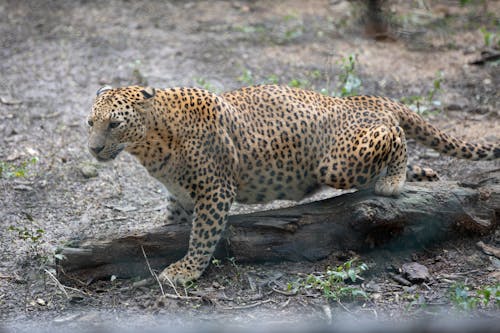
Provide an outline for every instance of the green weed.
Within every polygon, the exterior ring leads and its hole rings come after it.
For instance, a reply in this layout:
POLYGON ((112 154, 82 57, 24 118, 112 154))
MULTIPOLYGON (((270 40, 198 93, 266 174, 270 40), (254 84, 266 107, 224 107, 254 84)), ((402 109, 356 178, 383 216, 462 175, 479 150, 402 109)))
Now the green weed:
POLYGON ((429 91, 426 96, 418 95, 400 98, 400 102, 405 104, 411 109, 416 112, 424 115, 439 112, 441 111, 441 102, 435 97, 442 92, 442 84, 444 80, 443 72, 439 71, 436 75, 436 77, 433 81, 432 87, 429 91))
POLYGON ((218 93, 219 91, 219 89, 206 79, 202 77, 198 77, 194 79, 196 85, 200 86, 201 88, 209 91, 214 93, 218 93))
POLYGON ((366 299, 369 297, 364 290, 356 286, 348 284, 344 281, 349 281, 353 283, 357 282, 362 279, 360 275, 368 269, 367 265, 363 263, 356 264, 356 259, 352 259, 333 269, 329 269, 323 274, 314 275, 314 274, 309 275, 302 284, 303 288, 322 291, 324 297, 329 300, 339 301, 348 299, 349 300, 366 299))
MULTIPOLYGON (((42 240, 43 235, 45 234, 45 229, 24 226, 20 226, 22 227, 10 225, 7 230, 15 234, 18 239, 28 243, 29 247, 28 254, 32 254, 34 258, 35 257, 39 257, 41 252, 40 247, 42 240)), ((32 216, 27 215, 28 219, 33 222, 32 216)))
POLYGON ((449 296, 451 301, 456 309, 464 311, 469 311, 477 309, 480 306, 485 308, 491 305, 500 310, 500 282, 492 286, 485 286, 477 290, 473 291, 471 287, 462 283, 457 283, 452 285, 449 291, 449 296))
POLYGON ((442 91, 443 74, 440 70, 436 75, 436 77, 433 82, 433 87, 429 92, 427 96, 427 101, 430 103, 434 103, 435 101, 434 97, 439 93, 442 91))
POLYGON ((481 28, 480 29, 480 33, 481 32, 483 36, 483 40, 485 47, 492 47, 495 43, 496 40, 498 46, 500 46, 500 39, 497 40, 498 36, 496 33, 486 30, 487 29, 483 27, 481 28))
POLYGON ((35 157, 28 160, 25 160, 17 164, 6 162, 0 161, 0 178, 23 178, 27 176, 29 172, 29 167, 36 164, 39 160, 35 157))
POLYGON ((212 261, 212 265, 213 265, 218 268, 224 267, 223 266, 220 259, 213 258, 212 261))
POLYGON ((298 15, 294 14, 288 14, 283 17, 285 27, 284 32, 282 38, 284 42, 289 42, 303 35, 305 29, 304 24, 302 20, 298 15))
POLYGON ((148 85, 148 81, 146 77, 144 75, 141 69, 143 67, 140 59, 137 59, 133 62, 128 64, 128 65, 132 70, 132 78, 135 84, 143 86, 147 86, 148 85))
POLYGON ((402 299, 409 302, 405 307, 405 312, 409 312, 415 308, 425 309, 427 307, 427 303, 425 302, 425 298, 421 295, 417 293, 413 294, 414 293, 404 293, 402 299))
MULTIPOLYGON (((336 85, 336 89, 331 89, 330 84, 330 78, 326 76, 326 85, 328 86, 316 90, 320 93, 327 96, 331 96, 346 97, 360 94, 362 87, 362 82, 356 71, 356 56, 352 54, 342 58, 335 63, 340 66, 339 82, 336 85)), ((313 80, 318 80, 322 78, 323 74, 320 70, 314 70, 309 73, 310 78, 313 80)))
POLYGON ((237 78, 239 82, 240 82, 246 85, 254 85, 255 83, 255 81, 252 73, 250 69, 244 68, 241 75, 237 78))
POLYGON ((358 95, 360 91, 361 87, 361 81, 356 72, 356 56, 351 54, 341 60, 340 87, 340 97, 358 95))
POLYGON ((273 84, 277 84, 279 83, 279 79, 277 75, 276 74, 273 74, 269 75, 266 79, 266 83, 273 84))
POLYGON ((288 86, 296 88, 300 88, 305 89, 309 87, 310 86, 310 82, 308 80, 304 79, 293 79, 288 82, 288 86))
POLYGON ((235 279, 240 282, 242 274, 240 266, 238 266, 238 265, 235 258, 233 257, 228 257, 227 259, 229 262, 233 267, 235 271, 235 279))
POLYGON ((20 227, 12 226, 12 225, 8 227, 8 230, 14 233, 16 233, 18 238, 24 241, 29 241, 34 244, 36 244, 40 242, 40 240, 45 232, 43 229, 37 229, 33 230, 24 226, 25 227, 20 227))

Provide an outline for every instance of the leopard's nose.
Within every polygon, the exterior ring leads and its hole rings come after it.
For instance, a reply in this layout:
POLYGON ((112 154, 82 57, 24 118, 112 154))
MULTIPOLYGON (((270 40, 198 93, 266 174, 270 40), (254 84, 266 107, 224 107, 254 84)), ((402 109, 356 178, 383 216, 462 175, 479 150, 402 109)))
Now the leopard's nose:
POLYGON ((104 148, 104 146, 98 146, 94 147, 90 147, 91 150, 96 154, 97 154, 103 150, 104 148))

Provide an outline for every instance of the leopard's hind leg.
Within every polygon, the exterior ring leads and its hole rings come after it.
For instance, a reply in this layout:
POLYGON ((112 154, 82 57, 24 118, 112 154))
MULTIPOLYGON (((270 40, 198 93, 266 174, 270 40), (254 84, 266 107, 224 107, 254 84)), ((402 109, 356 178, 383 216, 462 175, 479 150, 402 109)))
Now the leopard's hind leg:
POLYGON ((362 188, 370 187, 375 180, 375 193, 387 196, 398 195, 402 190, 406 177, 407 150, 404 132, 399 126, 390 126, 377 124, 369 127, 357 129, 350 129, 350 135, 346 135, 347 139, 340 141, 333 148, 331 154, 323 159, 318 167, 319 173, 318 179, 322 183, 339 189, 362 188))
POLYGON ((375 182, 375 193, 384 196, 396 196, 400 194, 403 188, 406 178, 407 156, 407 148, 405 135, 401 127, 397 126, 394 126, 389 129, 385 126, 381 126, 380 131, 385 134, 383 135, 384 149, 379 153, 382 155, 381 162, 385 164, 387 169, 385 175, 383 175, 375 182))

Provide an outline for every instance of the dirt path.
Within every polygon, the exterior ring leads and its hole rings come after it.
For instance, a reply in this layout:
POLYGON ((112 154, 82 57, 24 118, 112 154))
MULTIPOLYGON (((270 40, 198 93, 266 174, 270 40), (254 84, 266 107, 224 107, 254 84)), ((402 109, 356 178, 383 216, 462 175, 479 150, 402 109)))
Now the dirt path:
MULTIPOLYGON (((425 116, 438 126, 459 137, 496 143, 500 141, 500 67, 498 62, 479 66, 468 65, 485 47, 486 30, 490 32, 492 46, 500 40, 498 1, 490 1, 486 10, 480 5, 435 4, 429 8, 411 7, 407 1, 390 1, 394 19, 400 23, 394 42, 378 42, 364 37, 359 7, 346 1, 152 1, 147 3, 115 0, 98 2, 10 1, 0 2, 0 144, 1 175, 0 180, 0 319, 9 326, 27 329, 42 321, 46 327, 80 327, 108 319, 120 325, 141 327, 152 319, 173 325, 193 321, 253 322, 257 318, 277 322, 301 322, 303 318, 327 323, 337 318, 398 319, 433 316, 453 313, 460 304, 449 295, 460 281, 470 286, 471 291, 497 285, 500 278, 500 260, 476 249, 477 238, 441 244, 419 251, 390 251, 382 249, 372 253, 335 253, 322 262, 243 265, 229 261, 212 264, 204 278, 190 289, 191 300, 163 299, 158 286, 133 288, 132 281, 102 281, 86 286, 79 284, 65 290, 50 277, 53 250, 73 238, 163 224, 164 191, 131 157, 124 154, 111 164, 96 164, 87 152, 85 120, 95 92, 101 85, 147 84, 158 87, 196 85, 218 91, 264 82, 275 82, 319 90, 339 91, 345 71, 342 64, 350 54, 355 56, 354 87, 359 93, 383 95, 408 101, 423 110, 433 103, 439 111, 430 110, 425 116), (341 264, 356 255, 370 267, 358 288, 368 293, 368 300, 329 302, 315 288, 304 288, 306 276, 341 264), (431 278, 427 283, 403 285, 391 278, 403 264, 414 260, 428 267, 431 278), (134 315, 133 323, 123 321, 134 315)), ((444 178, 463 179, 473 174, 499 168, 499 161, 475 163, 443 157, 410 143, 410 160, 436 168, 444 178)), ((498 305, 490 304, 470 313, 500 318, 498 305)), ((481 239, 489 245, 500 246, 500 233, 481 239)), ((465 292, 466 304, 476 294, 465 292)))

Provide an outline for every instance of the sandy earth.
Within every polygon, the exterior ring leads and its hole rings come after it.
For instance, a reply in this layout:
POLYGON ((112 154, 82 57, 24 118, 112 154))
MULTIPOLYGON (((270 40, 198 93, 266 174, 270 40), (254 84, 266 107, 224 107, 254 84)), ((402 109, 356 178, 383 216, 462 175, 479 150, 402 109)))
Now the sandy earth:
MULTIPOLYGON (((494 44, 500 37, 500 2, 490 1, 486 10, 478 3, 461 8, 455 1, 431 1, 428 9, 406 1, 389 1, 397 38, 391 42, 374 41, 364 36, 359 5, 344 1, 152 1, 145 3, 129 1, 0 1, 0 158, 4 170, 0 179, 0 320, 11 329, 94 327, 102 322, 120 327, 141 327, 162 324, 174 326, 194 322, 231 322, 241 326, 254 321, 327 323, 337 320, 400 320, 457 315, 448 293, 453 282, 464 282, 475 288, 499 284, 499 260, 476 249, 477 238, 466 238, 415 251, 389 252, 383 249, 370 253, 337 253, 318 263, 266 263, 244 265, 228 261, 211 267, 189 293, 203 296, 202 300, 163 299, 158 286, 133 288, 131 280, 100 281, 87 286, 75 285, 63 290, 51 277, 54 250, 72 239, 164 224, 164 189, 126 153, 110 164, 97 164, 86 150, 86 118, 96 90, 102 85, 148 84, 157 87, 193 85, 220 91, 254 83, 276 81, 286 84, 295 79, 308 89, 338 91, 342 58, 356 54, 356 72, 362 83, 359 93, 383 95, 398 99, 415 95, 427 96, 440 70, 443 78, 442 87, 435 97, 441 110, 425 115, 431 121, 451 134, 472 140, 498 143, 500 139, 500 63, 475 66, 468 64, 486 48, 481 27, 495 34, 494 44), (272 290, 286 290, 287 284, 358 255, 370 268, 361 287, 370 294, 369 300, 339 303, 325 300, 319 292, 301 290, 293 297, 272 290), (428 266, 432 279, 426 284, 402 286, 391 279, 389 273, 412 260, 428 266), (24 239, 12 226, 34 237, 38 228, 45 231, 39 240, 24 239), (35 157, 37 162, 28 163, 24 177, 13 175, 13 170, 35 157), (89 168, 98 176, 86 178, 81 171, 89 168)), ((440 156, 410 142, 410 161, 436 168, 444 179, 465 179, 472 174, 500 168, 499 161, 473 163, 440 156)), ((490 306, 459 316, 500 319, 499 307, 490 306)), ((490 245, 500 246, 500 233, 481 238, 490 245)))

